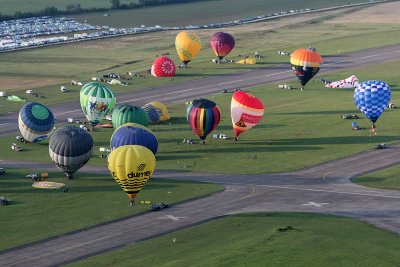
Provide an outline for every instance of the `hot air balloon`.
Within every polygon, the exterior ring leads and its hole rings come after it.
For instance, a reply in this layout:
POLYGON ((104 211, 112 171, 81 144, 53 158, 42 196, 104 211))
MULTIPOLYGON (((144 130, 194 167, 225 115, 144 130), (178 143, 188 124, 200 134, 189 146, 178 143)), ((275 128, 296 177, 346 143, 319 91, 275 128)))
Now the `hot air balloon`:
POLYGON ((235 44, 235 40, 233 36, 227 33, 221 32, 217 32, 211 37, 210 42, 211 47, 215 54, 220 60, 228 54, 234 48, 235 44))
POLYGON ((166 106, 162 103, 154 101, 147 104, 142 108, 145 108, 145 110, 148 105, 152 106, 156 109, 159 116, 160 121, 166 121, 171 119, 171 117, 166 106))
POLYGON ((152 131, 146 127, 139 124, 133 123, 128 123, 124 124, 115 130, 111 138, 110 145, 111 150, 115 149, 121 146, 128 145, 139 145, 144 146, 151 150, 155 155, 158 148, 158 141, 156 137, 152 131))
POLYGON ((145 111, 140 107, 132 105, 126 104, 119 106, 113 111, 112 116, 112 123, 114 128, 116 129, 122 125, 126 123, 136 123, 140 124, 144 126, 147 126, 149 122, 148 117, 145 111))
POLYGON ((142 107, 142 108, 146 113, 150 124, 154 124, 159 122, 160 120, 160 116, 157 110, 154 106, 150 104, 147 104, 142 107))
POLYGON ((245 58, 240 60, 235 63, 240 64, 253 65, 257 63, 257 61, 255 57, 247 57, 245 58))
POLYGON ((389 86, 385 82, 376 80, 371 80, 360 83, 354 91, 354 101, 358 109, 373 123, 371 130, 375 132, 375 123, 381 115, 387 106, 390 100, 391 96, 391 91, 389 86))
POLYGON ((176 71, 176 67, 174 63, 170 58, 163 56, 161 56, 156 59, 153 63, 151 69, 151 74, 156 77, 172 77, 174 76, 176 71))
POLYGON ((205 144, 205 139, 209 133, 216 129, 220 121, 221 117, 221 112, 218 106, 212 101, 205 99, 197 99, 192 101, 187 107, 187 119, 192 129, 199 137, 202 141, 202 144, 205 144))
POLYGON ((252 95, 246 92, 242 91, 237 91, 232 95, 231 106, 231 115, 233 128, 235 135, 235 141, 237 141, 240 134, 248 130, 258 124, 262 120, 264 113, 264 108, 263 104, 259 99, 252 95))
POLYGON ((90 82, 83 86, 80 92, 80 103, 83 111, 87 119, 92 125, 96 125, 109 114, 113 111, 116 102, 116 98, 111 90, 105 86, 99 83, 94 82, 90 82))
POLYGON ((201 40, 195 33, 187 31, 181 31, 176 37, 175 43, 176 49, 177 52, 179 57, 185 66, 189 63, 188 62, 195 58, 200 51, 200 50, 202 46, 201 40))
POLYGON ((49 135, 53 128, 55 119, 52 112, 45 106, 39 103, 34 102, 30 102, 22 107, 19 113, 18 123, 21 134, 24 138, 26 140, 34 143, 39 142, 49 137, 49 135))
POLYGON ((359 84, 358 78, 354 75, 351 76, 345 79, 336 81, 328 81, 322 78, 321 77, 321 82, 323 82, 327 88, 356 88, 359 84))
POLYGON ((299 80, 303 88, 311 78, 315 76, 318 72, 323 62, 322 57, 316 52, 309 49, 296 49, 291 55, 290 61, 292 69, 295 74, 299 80))
POLYGON ((90 160, 93 150, 93 139, 88 132, 78 127, 70 125, 57 128, 51 136, 49 143, 49 154, 54 163, 60 168, 64 170, 65 175, 70 179, 73 179, 73 174, 83 166, 90 160))
POLYGON ((135 204, 134 199, 152 175, 155 168, 156 162, 154 154, 146 147, 138 145, 124 145, 126 146, 121 146, 113 150, 108 157, 108 167, 112 176, 121 187, 128 195, 131 200, 131 205, 135 204))

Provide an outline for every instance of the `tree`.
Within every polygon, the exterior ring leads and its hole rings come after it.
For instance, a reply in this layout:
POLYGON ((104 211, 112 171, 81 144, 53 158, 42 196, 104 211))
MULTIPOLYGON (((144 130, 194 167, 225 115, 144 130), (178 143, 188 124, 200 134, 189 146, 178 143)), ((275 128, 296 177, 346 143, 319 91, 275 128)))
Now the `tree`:
POLYGON ((111 9, 118 9, 120 6, 120 0, 110 0, 111 5, 111 9))

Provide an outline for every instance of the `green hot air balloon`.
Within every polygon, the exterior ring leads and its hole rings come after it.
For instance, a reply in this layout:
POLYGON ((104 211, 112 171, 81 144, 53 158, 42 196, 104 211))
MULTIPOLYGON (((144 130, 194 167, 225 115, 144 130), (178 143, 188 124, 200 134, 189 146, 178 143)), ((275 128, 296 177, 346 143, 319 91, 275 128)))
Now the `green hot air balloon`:
POLYGON ((116 103, 116 99, 112 91, 108 88, 102 84, 94 82, 90 82, 83 86, 80 92, 80 103, 83 111, 86 117, 90 124, 96 125, 109 114, 113 111, 116 103))
POLYGON ((62 169, 67 177, 71 179, 73 178, 73 174, 90 160, 93 150, 93 139, 88 132, 78 127, 69 125, 58 128, 51 136, 49 143, 49 154, 54 163, 61 169, 62 169))
POLYGON ((147 127, 149 123, 149 120, 146 112, 140 107, 132 105, 126 104, 124 105, 119 106, 113 111, 112 116, 112 122, 114 129, 116 129, 122 125, 126 123, 136 123, 144 126, 147 127))

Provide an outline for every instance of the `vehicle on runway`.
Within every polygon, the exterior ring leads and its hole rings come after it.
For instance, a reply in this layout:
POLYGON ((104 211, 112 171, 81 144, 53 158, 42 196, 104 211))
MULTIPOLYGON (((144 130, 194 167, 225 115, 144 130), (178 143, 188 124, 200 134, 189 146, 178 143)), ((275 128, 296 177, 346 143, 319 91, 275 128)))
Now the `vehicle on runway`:
POLYGON ((161 202, 160 204, 155 204, 151 205, 150 210, 151 211, 159 211, 161 210, 169 207, 169 204, 161 202))

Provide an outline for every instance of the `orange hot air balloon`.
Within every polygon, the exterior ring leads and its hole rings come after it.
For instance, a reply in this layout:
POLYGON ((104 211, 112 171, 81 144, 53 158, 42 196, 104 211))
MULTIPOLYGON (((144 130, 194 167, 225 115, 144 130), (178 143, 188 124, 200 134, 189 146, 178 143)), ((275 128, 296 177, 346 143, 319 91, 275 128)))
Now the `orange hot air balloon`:
POLYGON ((254 96, 249 93, 242 91, 237 91, 232 95, 231 106, 231 115, 233 128, 235 135, 235 141, 237 141, 240 134, 250 129, 256 125, 262 120, 264 113, 264 107, 262 102, 258 98, 254 96))
POLYGON ((298 78, 302 86, 305 86, 309 80, 317 74, 320 69, 322 64, 323 64, 323 60, 321 56, 316 52, 312 50, 308 49, 296 49, 291 55, 290 61, 292 69, 295 74, 298 78))

